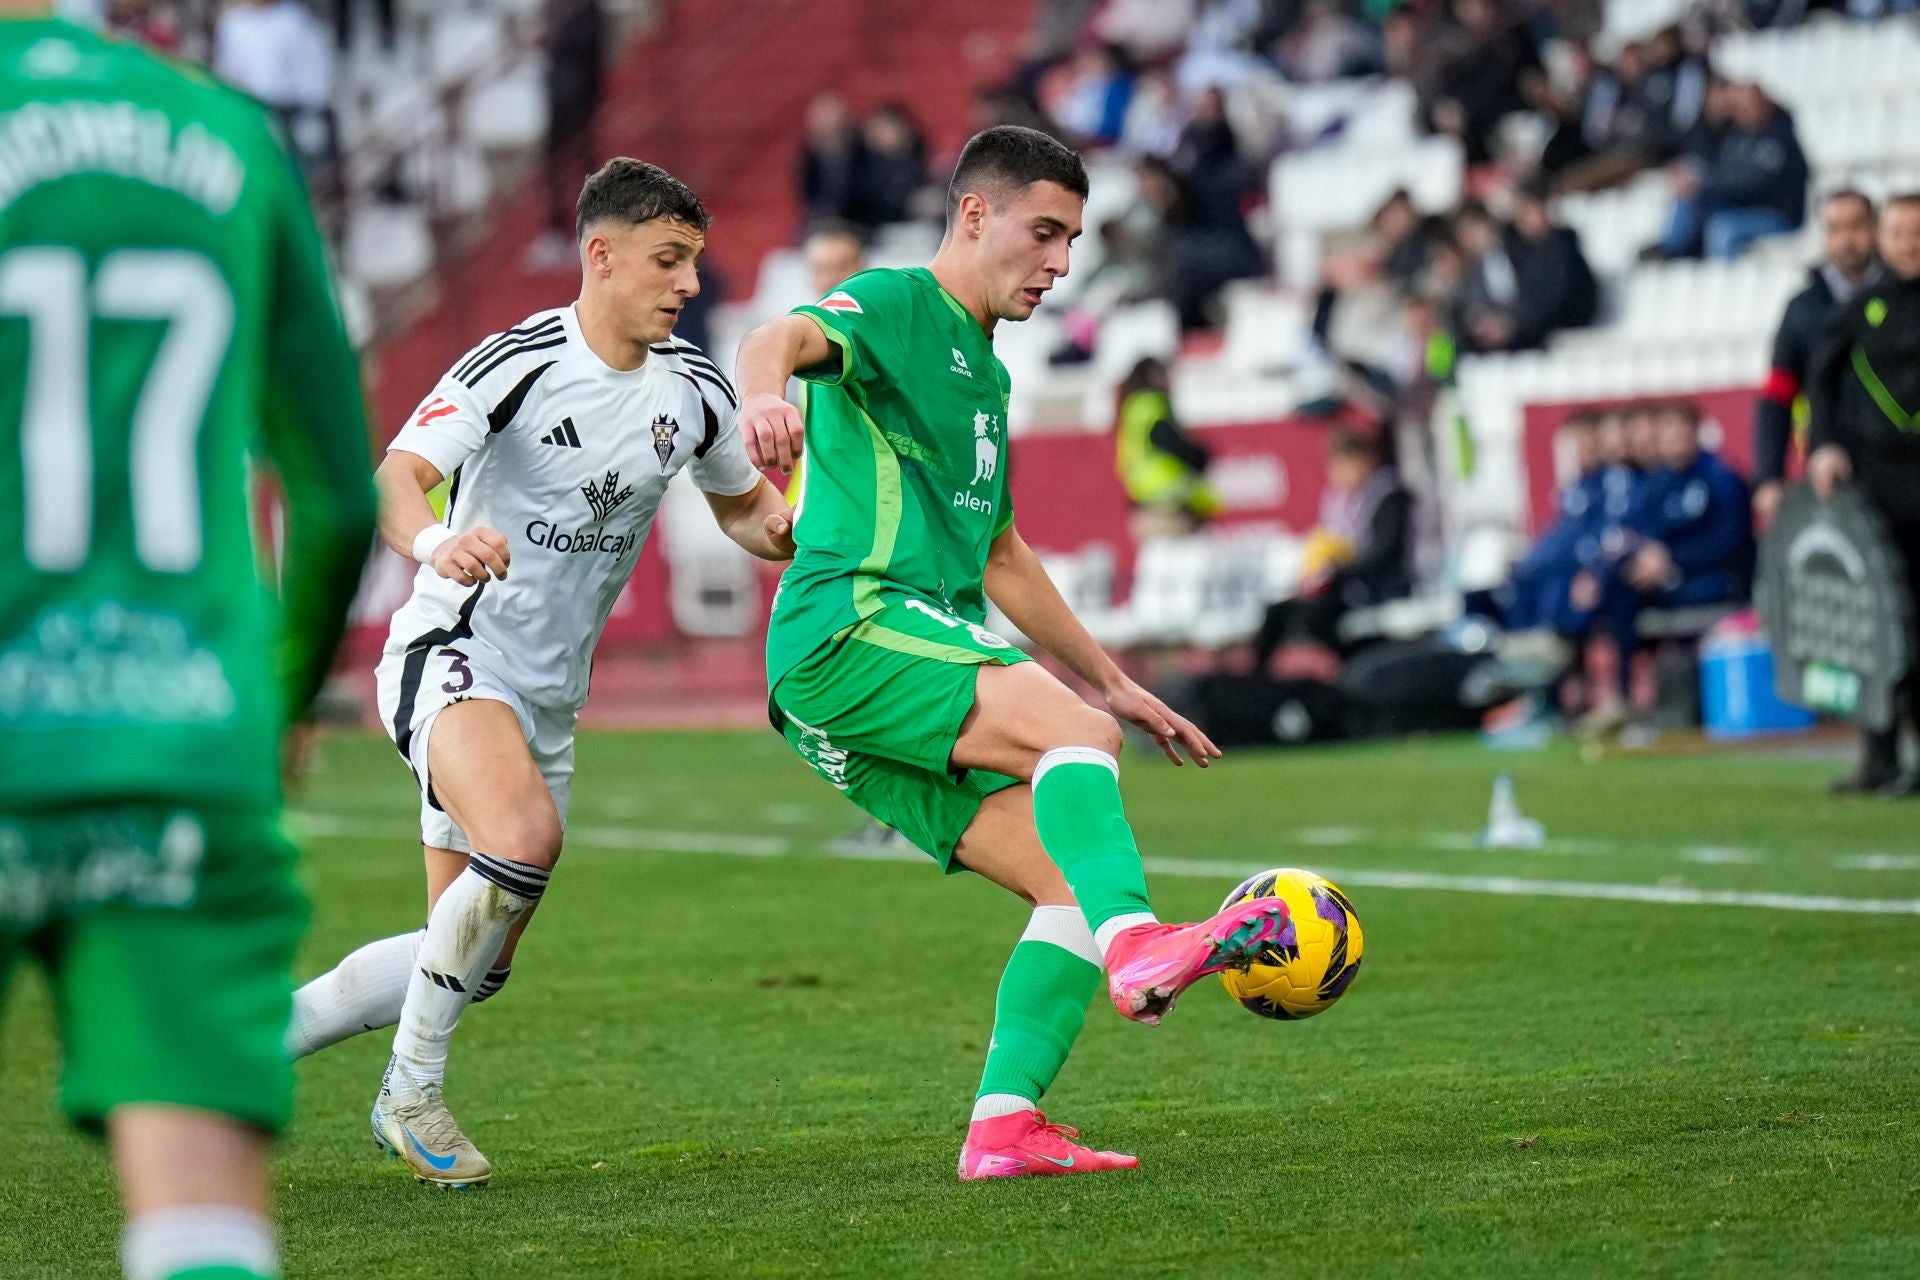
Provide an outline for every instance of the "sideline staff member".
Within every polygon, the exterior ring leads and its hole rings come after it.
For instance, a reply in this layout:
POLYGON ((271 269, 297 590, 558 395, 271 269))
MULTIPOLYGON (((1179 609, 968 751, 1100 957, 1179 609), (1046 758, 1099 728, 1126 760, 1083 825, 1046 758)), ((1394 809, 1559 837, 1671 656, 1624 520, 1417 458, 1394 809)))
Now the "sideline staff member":
MULTIPOLYGON (((1811 413, 1807 475, 1818 497, 1828 498, 1839 484, 1852 480, 1886 521, 1905 564, 1909 592, 1920 591, 1920 193, 1908 193, 1888 201, 1881 220, 1880 249, 1886 274, 1838 308, 1814 365, 1808 391, 1811 413)), ((1835 784, 1838 791, 1878 790, 1887 795, 1920 795, 1920 771, 1900 771, 1899 724, 1913 721, 1916 677, 1911 668, 1897 697, 1894 727, 1885 733, 1863 733, 1863 758, 1858 773, 1835 784)))

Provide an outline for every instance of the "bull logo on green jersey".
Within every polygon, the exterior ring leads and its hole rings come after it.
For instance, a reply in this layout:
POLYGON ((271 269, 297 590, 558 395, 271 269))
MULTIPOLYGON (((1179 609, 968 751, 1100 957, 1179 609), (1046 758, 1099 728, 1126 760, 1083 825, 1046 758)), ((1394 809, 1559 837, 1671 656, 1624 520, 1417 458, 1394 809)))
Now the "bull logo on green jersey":
POLYGON ((981 411, 974 414, 974 427, 976 470, 970 483, 975 485, 993 480, 996 474, 999 456, 999 446, 992 436, 992 429, 997 423, 997 416, 981 411))

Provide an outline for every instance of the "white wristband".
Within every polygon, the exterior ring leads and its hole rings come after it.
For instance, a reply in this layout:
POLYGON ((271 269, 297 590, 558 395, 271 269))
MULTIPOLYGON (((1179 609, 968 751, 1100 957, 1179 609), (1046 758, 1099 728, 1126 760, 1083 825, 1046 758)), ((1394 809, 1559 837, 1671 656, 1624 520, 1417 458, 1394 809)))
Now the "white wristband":
POLYGON ((443 523, 434 523, 421 530, 413 541, 412 554, 414 559, 423 564, 429 563, 433 555, 442 544, 456 536, 453 530, 443 523))

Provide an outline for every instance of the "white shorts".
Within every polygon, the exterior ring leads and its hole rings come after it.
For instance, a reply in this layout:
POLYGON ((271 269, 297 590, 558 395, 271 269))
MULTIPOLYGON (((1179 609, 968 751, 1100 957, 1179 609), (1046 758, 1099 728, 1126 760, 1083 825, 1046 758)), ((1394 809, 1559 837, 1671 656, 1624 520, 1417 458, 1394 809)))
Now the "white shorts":
POLYGON ((577 711, 530 706, 512 688, 468 655, 457 640, 449 644, 384 652, 376 670, 377 702, 383 724, 413 772, 421 788, 421 840, 426 846, 470 853, 473 846, 437 801, 428 768, 428 747, 433 726, 440 712, 455 703, 478 699, 498 700, 513 709, 534 761, 552 795, 563 829, 568 815, 577 711))

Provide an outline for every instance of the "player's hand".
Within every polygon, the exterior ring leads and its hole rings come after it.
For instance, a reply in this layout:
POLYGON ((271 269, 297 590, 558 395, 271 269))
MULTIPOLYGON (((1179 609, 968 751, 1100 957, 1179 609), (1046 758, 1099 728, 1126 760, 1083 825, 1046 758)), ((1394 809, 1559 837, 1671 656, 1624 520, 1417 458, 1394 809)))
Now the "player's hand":
POLYGON ((780 396, 764 393, 747 396, 740 407, 739 422, 750 460, 757 468, 776 467, 783 473, 790 473, 794 463, 803 453, 803 421, 797 409, 780 396))
POLYGON ((788 511, 767 515, 763 525, 770 548, 777 554, 777 558, 791 559, 796 549, 793 536, 791 515, 788 511))
POLYGON ((1131 680, 1124 680, 1106 695, 1107 706, 1117 716, 1146 732, 1169 760, 1177 766, 1184 764, 1181 748, 1202 768, 1223 755, 1220 749, 1194 724, 1170 710, 1162 701, 1131 680))
POLYGON ((477 527, 450 538, 433 552, 430 563, 440 575, 462 585, 470 585, 496 578, 504 580, 507 576, 511 557, 507 538, 487 527, 477 527))
POLYGON ((1751 503, 1754 520, 1760 529, 1764 531, 1771 523, 1777 511, 1783 491, 1783 485, 1779 480, 1761 482, 1753 491, 1751 503))
POLYGON ((1845 450, 1838 445, 1828 444, 1817 448, 1807 459, 1806 476, 1817 497, 1824 501, 1831 498, 1837 486, 1852 478, 1851 459, 1845 450))

